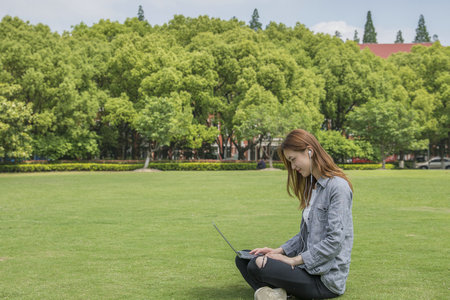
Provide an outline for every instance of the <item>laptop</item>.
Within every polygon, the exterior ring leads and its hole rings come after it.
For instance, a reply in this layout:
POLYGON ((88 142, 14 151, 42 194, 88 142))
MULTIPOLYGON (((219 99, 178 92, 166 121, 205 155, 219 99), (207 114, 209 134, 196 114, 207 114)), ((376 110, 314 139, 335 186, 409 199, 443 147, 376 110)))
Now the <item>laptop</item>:
POLYGON ((218 232, 222 237, 228 244, 236 254, 239 257, 243 259, 247 259, 250 260, 255 257, 262 256, 260 255, 255 255, 248 253, 251 251, 247 250, 237 251, 235 249, 222 233, 213 221, 212 223, 213 225, 218 232))

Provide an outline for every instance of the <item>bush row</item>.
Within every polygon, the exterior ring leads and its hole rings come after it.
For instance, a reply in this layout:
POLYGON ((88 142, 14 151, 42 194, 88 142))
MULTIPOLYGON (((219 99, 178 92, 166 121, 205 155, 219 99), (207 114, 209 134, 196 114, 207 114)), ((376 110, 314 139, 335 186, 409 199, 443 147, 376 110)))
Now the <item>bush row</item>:
MULTIPOLYGON (((338 166, 344 170, 373 170, 380 169, 382 168, 382 164, 380 163, 378 164, 338 164, 338 166)), ((385 164, 385 169, 395 169, 395 166, 392 164, 385 164)))
POLYGON ((57 171, 128 171, 137 169, 142 167, 144 165, 134 164, 107 164, 85 163, 63 163, 59 164, 28 164, 6 165, 0 165, 0 172, 34 172, 57 171))
MULTIPOLYGON (((143 164, 135 164, 81 163, 62 163, 58 164, 54 163, 52 164, 27 164, 5 165, 0 165, 0 172, 32 172, 55 171, 129 171, 138 169, 143 167, 143 164)), ((209 171, 232 170, 256 170, 256 163, 240 163, 218 162, 150 162, 149 168, 167 171, 209 171)), ((341 164, 338 166, 345 170, 372 170, 381 168, 381 164, 341 164)), ((280 169, 285 169, 283 163, 274 163, 272 167, 280 169)), ((392 169, 396 167, 391 164, 386 164, 386 169, 392 169)))
POLYGON ((157 169, 165 171, 208 171, 231 170, 256 170, 256 163, 223 163, 219 162, 213 163, 201 163, 191 162, 171 163, 173 162, 167 163, 160 163, 156 162, 149 164, 149 168, 157 169))
MULTIPOLYGON (((143 164, 116 164, 84 163, 59 163, 61 164, 53 163, 49 164, 45 163, 46 164, 27 164, 5 165, 0 165, 0 172, 34 172, 57 171, 129 171, 139 169, 143 167, 143 164)), ((150 162, 149 168, 167 171, 201 171, 236 170, 256 170, 256 163, 206 163, 184 162, 179 163, 175 162, 164 163, 158 162, 150 162)))
MULTIPOLYGON (((344 170, 375 170, 383 168, 381 163, 378 164, 338 164, 338 166, 344 170)), ((280 163, 275 163, 273 164, 274 168, 285 169, 284 164, 280 163)), ((397 167, 393 164, 386 164, 385 167, 387 169, 394 169, 397 167)))

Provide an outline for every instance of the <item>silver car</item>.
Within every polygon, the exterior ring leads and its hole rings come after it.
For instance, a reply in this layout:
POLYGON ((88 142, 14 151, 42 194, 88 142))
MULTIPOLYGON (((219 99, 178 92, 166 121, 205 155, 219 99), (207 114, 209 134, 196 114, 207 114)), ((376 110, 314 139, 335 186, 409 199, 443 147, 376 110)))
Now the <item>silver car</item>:
MULTIPOLYGON (((416 163, 416 168, 423 169, 441 169, 441 159, 440 157, 437 157, 433 158, 428 161, 420 163, 416 163)), ((450 169, 450 160, 446 158, 444 158, 444 163, 445 169, 450 169)))

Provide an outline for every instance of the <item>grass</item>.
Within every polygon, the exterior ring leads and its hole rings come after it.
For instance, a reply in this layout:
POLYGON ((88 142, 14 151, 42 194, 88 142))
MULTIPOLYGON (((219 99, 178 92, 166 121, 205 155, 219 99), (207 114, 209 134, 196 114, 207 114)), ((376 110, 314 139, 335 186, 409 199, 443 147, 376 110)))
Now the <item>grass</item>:
MULTIPOLYGON (((252 299, 253 294, 236 269, 232 252, 210 224, 213 219, 235 246, 242 249, 264 246, 277 247, 297 232, 300 219, 297 202, 287 196, 285 188, 286 175, 284 171, 265 172, 255 171, 223 171, 217 172, 106 173, 108 172, 16 174, 0 174, 0 299, 252 299)), ((350 275, 347 284, 347 293, 339 299, 450 299, 450 293, 450 175, 449 171, 410 170, 406 171, 347 171, 355 189, 353 210, 355 237, 350 275)))

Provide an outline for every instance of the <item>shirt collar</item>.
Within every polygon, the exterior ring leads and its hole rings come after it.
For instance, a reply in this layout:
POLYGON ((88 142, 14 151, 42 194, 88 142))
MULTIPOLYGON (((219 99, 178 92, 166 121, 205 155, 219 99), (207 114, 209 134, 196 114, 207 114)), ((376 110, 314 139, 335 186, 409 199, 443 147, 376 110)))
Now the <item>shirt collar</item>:
POLYGON ((317 182, 322 188, 325 188, 327 184, 330 179, 331 178, 324 177, 320 177, 317 182))

